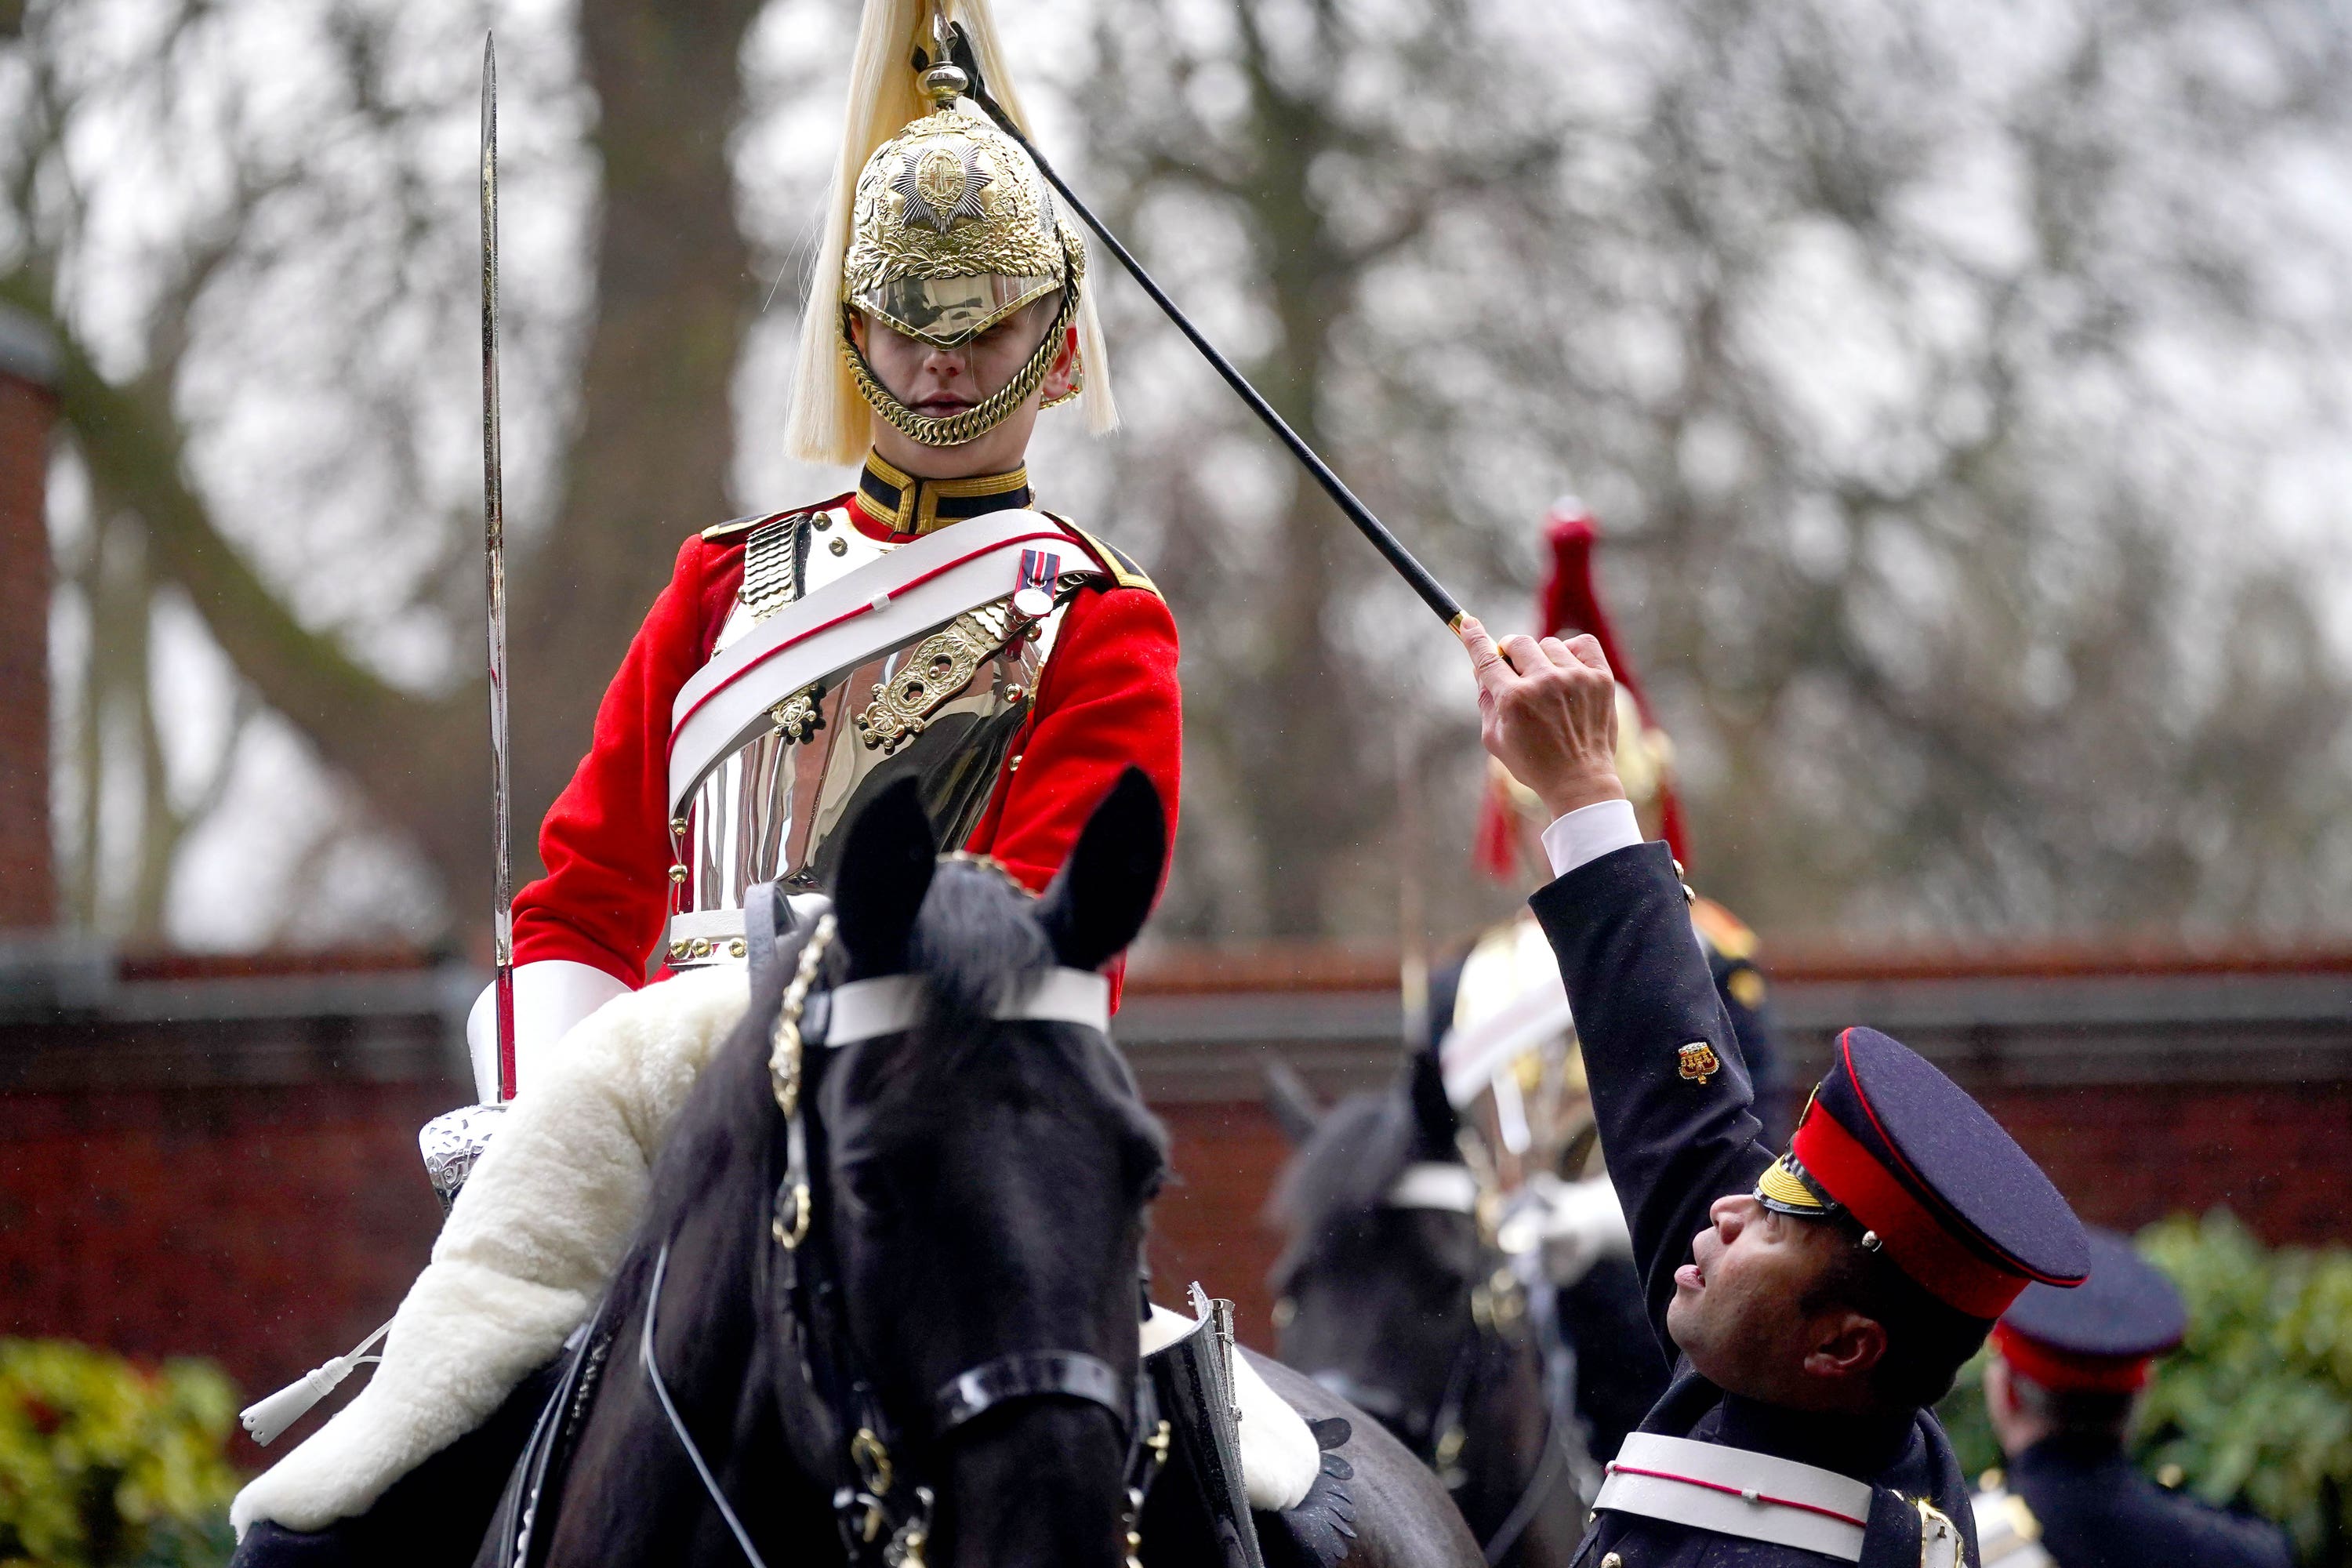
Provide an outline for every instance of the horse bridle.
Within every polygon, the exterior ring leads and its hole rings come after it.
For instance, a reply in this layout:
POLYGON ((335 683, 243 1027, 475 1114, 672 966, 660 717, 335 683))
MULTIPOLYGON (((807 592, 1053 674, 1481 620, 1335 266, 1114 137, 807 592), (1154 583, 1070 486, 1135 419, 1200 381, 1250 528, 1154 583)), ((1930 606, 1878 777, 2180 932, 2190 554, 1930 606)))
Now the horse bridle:
MULTIPOLYGON (((1383 1196, 1381 1207, 1459 1214, 1470 1218, 1477 1229, 1479 1266, 1470 1284, 1470 1325, 1456 1342, 1443 1389, 1423 1426, 1415 1406, 1390 1390, 1368 1384, 1346 1396, 1386 1405, 1397 1425, 1421 1436, 1401 1436, 1453 1492, 1468 1480, 1457 1463, 1465 1439, 1465 1414, 1478 1388, 1480 1369, 1502 1342, 1506 1324, 1525 1317, 1524 1284, 1513 1271, 1496 1238, 1492 1194, 1468 1164, 1419 1161, 1407 1166, 1383 1196)), ((1516 1545, 1559 1476, 1567 1471, 1562 1415, 1547 1394, 1545 1439, 1535 1468, 1516 1504, 1480 1551, 1491 1568, 1516 1545)))
MULTIPOLYGON (((840 1294, 825 1247, 808 1248, 816 1181, 803 1091, 805 1050, 835 1048, 908 1026, 921 1014, 920 983, 911 977, 856 982, 812 995, 823 958, 836 931, 830 910, 817 917, 786 986, 771 1037, 770 1086, 786 1122, 785 1170, 775 1194, 769 1230, 780 1251, 802 1377, 829 1415, 837 1455, 832 1508, 846 1556, 853 1564, 922 1568, 936 1493, 898 1470, 908 1446, 884 1407, 839 1310, 840 1294)), ((994 1357, 948 1378, 929 1400, 926 1453, 937 1453, 958 1431, 991 1411, 1039 1399, 1074 1400, 1098 1407, 1111 1417, 1125 1445, 1125 1568, 1138 1568, 1141 1504, 1169 1452, 1169 1424, 1160 1419, 1150 1380, 1138 1372, 1124 1400, 1116 1370, 1089 1352, 1028 1349, 994 1357)), ((749 1563, 767 1568, 680 1416, 661 1378, 655 1352, 655 1326, 669 1249, 666 1240, 656 1258, 640 1344, 640 1358, 669 1424, 749 1563)), ((1102 977, 1061 969, 995 1016, 1002 1019, 1049 1019, 1103 1028, 1102 977)), ((749 910, 757 959, 772 951, 772 904, 749 910)))

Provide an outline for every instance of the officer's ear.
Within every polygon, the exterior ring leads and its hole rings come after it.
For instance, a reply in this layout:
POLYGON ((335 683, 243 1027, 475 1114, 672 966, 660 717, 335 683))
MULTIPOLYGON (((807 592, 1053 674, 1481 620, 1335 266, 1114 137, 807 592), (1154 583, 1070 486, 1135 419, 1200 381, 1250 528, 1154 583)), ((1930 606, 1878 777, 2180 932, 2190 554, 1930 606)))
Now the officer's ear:
POLYGON ((861 811, 848 829, 835 883, 835 909, 841 942, 850 959, 849 980, 903 973, 907 966, 908 939, 936 869, 938 847, 914 778, 908 777, 889 785, 861 811))
POLYGON ((1802 1365, 1806 1374, 1857 1386, 1867 1383, 1885 1356, 1888 1342, 1887 1330, 1876 1320, 1848 1307, 1835 1307, 1820 1315, 1811 1333, 1812 1342, 1802 1365))
POLYGON ((1037 914, 1061 965, 1094 971, 1126 948, 1139 931, 1156 896, 1166 855, 1167 827, 1164 808, 1157 788, 1140 769, 1130 765, 1095 809, 1065 865, 1042 898, 1037 914))

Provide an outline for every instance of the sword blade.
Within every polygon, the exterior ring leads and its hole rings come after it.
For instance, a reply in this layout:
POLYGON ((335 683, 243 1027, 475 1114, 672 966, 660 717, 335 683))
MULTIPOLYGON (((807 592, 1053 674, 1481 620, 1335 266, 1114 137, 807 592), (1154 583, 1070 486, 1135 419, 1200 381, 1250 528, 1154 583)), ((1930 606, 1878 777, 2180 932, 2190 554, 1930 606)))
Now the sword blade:
POLYGON ((497 132, 494 38, 486 35, 480 112, 481 295, 488 680, 492 770, 495 985, 500 1104, 514 1098, 516 1088, 510 862, 511 799, 507 689, 507 640, 499 367, 497 132))

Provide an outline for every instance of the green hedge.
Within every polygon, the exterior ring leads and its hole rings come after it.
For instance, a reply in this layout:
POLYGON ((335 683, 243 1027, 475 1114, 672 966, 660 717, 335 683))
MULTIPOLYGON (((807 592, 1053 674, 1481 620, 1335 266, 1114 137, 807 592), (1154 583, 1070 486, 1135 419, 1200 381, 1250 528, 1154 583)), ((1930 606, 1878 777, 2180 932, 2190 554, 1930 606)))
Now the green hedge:
MULTIPOLYGON (((2352 1568, 2352 1248, 2267 1250, 2229 1214, 2217 1210, 2200 1220, 2181 1215, 2147 1228, 2137 1238, 2140 1250, 2178 1283, 2189 1309, 2190 1327, 2183 1350, 2158 1364, 2140 1413, 2133 1447, 2143 1468, 2215 1504, 2250 1509, 2286 1527, 2304 1563, 2328 1568, 2352 1568)), ((2000 1458, 1982 1409, 1979 1357, 1940 1409, 1965 1467, 1974 1470, 1996 1465, 2000 1458)))
POLYGON ((192 1568, 226 1563, 233 1547, 226 1510, 241 1479, 226 1459, 228 1438, 236 1427, 236 1392, 209 1362, 174 1361, 153 1370, 73 1342, 0 1339, 0 1568, 26 1564, 192 1568))

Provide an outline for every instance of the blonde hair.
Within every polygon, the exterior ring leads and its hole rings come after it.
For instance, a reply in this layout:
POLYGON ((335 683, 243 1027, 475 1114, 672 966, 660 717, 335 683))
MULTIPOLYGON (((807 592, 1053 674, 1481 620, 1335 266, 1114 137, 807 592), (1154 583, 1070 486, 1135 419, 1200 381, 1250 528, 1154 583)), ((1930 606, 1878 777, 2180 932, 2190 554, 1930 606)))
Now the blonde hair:
MULTIPOLYGON (((790 456, 813 462, 853 463, 860 459, 869 446, 870 411, 839 349, 840 293, 856 181, 873 153, 911 121, 930 110, 909 64, 913 48, 930 45, 929 23, 935 4, 962 26, 989 92, 1027 137, 1030 122, 1012 85, 987 0, 866 0, 850 79, 844 136, 803 310, 784 438, 790 456)), ((1108 362, 1090 286, 1080 289, 1076 325, 1087 429, 1099 435, 1117 428, 1118 416, 1110 387, 1108 362)), ((966 103, 961 112, 980 112, 966 103)))

